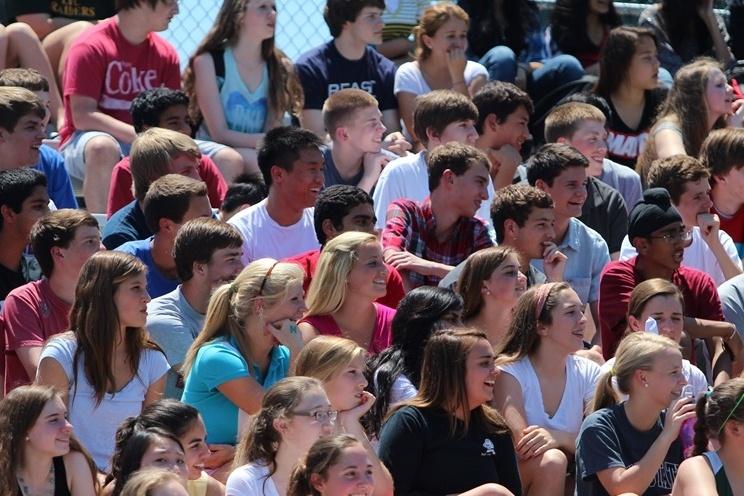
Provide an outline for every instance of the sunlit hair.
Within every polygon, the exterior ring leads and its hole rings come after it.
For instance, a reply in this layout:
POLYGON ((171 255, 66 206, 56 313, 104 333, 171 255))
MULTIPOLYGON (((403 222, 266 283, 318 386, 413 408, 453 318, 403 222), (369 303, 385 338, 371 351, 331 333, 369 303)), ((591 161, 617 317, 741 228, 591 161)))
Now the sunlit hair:
POLYGON ((317 391, 323 391, 321 382, 314 378, 299 376, 282 379, 270 387, 263 397, 260 410, 254 415, 248 428, 239 443, 233 462, 233 470, 248 463, 259 463, 267 466, 269 470, 267 478, 274 474, 278 468, 276 458, 282 439, 281 434, 274 425, 274 420, 282 418, 292 418, 293 413, 308 392, 317 391))
POLYGON ((703 143, 700 153, 700 162, 710 171, 711 177, 711 183, 717 182, 717 177, 726 175, 734 168, 738 170, 744 167, 744 128, 727 128, 715 130, 710 133, 703 143))
MULTIPOLYGON (((189 60, 183 79, 183 88, 189 99, 189 114, 193 122, 199 122, 201 118, 195 85, 195 74, 193 68, 194 59, 199 55, 225 49, 234 46, 238 43, 246 8, 252 0, 224 0, 212 27, 189 60)), ((287 112, 297 115, 302 108, 303 96, 302 87, 289 59, 284 53, 275 46, 275 36, 261 41, 261 55, 267 66, 269 83, 268 102, 269 113, 265 123, 270 126, 287 112)))
POLYGON ((170 483, 175 482, 183 486, 184 482, 178 475, 170 471, 162 469, 148 469, 150 468, 136 472, 128 481, 121 492, 121 496, 154 496, 156 490, 160 489, 170 483))
POLYGON ((419 408, 437 408, 445 410, 449 415, 451 436, 462 435, 468 431, 470 421, 474 416, 488 433, 503 433, 509 430, 499 412, 484 403, 471 410, 467 394, 467 358, 471 350, 481 341, 488 342, 486 334, 471 328, 452 328, 436 332, 429 340, 424 351, 419 391, 415 397, 398 405, 394 411, 403 406, 411 406, 419 408), (471 416, 465 415, 462 421, 462 430, 458 429, 457 412, 471 412, 471 416))
POLYGON ((535 286, 526 291, 519 299, 514 309, 511 323, 504 338, 495 352, 498 357, 497 361, 499 365, 515 362, 536 352, 540 339, 538 332, 538 325, 549 326, 553 320, 553 311, 561 301, 561 295, 566 291, 571 290, 571 286, 564 282, 535 286), (542 306, 538 316, 538 308, 541 293, 545 294, 542 306))
POLYGON ((346 434, 341 434, 336 436, 324 437, 315 442, 304 459, 299 463, 292 473, 287 492, 287 496, 321 496, 321 494, 312 483, 312 475, 318 475, 323 480, 327 479, 329 468, 335 465, 339 460, 345 449, 361 444, 356 437, 346 434))
POLYGON ((462 319, 466 321, 477 316, 486 304, 483 297, 483 283, 493 275, 494 271, 507 261, 510 256, 518 257, 517 249, 507 246, 500 246, 481 250, 473 254, 468 258, 460 275, 457 285, 457 291, 462 296, 464 304, 462 319))
MULTIPOLYGON (((78 343, 73 358, 73 379, 70 386, 75 390, 69 401, 74 402, 78 381, 78 364, 83 361, 83 371, 94 392, 96 403, 100 404, 108 391, 114 390, 116 383, 113 364, 120 328, 119 314, 114 301, 114 295, 123 283, 136 277, 146 274, 147 268, 138 258, 122 252, 112 251, 103 251, 95 254, 83 265, 75 291, 75 297, 70 313, 69 325, 78 343)), ((126 353, 126 360, 131 374, 136 375, 139 369, 140 358, 146 349, 160 349, 151 341, 145 327, 125 329, 123 345, 126 353)), ((71 338, 69 333, 62 338, 71 338)))
POLYGON ((296 375, 312 377, 317 379, 324 383, 330 381, 355 359, 366 357, 367 352, 353 341, 348 339, 334 336, 318 336, 305 345, 298 355, 295 370, 296 375))
POLYGON ((256 308, 258 301, 262 302, 264 308, 270 308, 284 301, 291 287, 302 284, 304 277, 302 269, 297 264, 280 262, 267 258, 254 261, 246 266, 232 282, 221 285, 212 294, 208 306, 203 327, 187 352, 181 371, 183 377, 187 377, 197 355, 202 346, 216 338, 225 336, 233 338, 242 356, 246 358, 249 348, 248 339, 245 332, 246 320, 257 312, 256 308))
POLYGON ((659 357, 665 350, 676 350, 679 354, 680 346, 669 338, 655 334, 642 332, 630 334, 621 341, 615 353, 615 360, 612 371, 609 371, 600 377, 597 384, 593 407, 594 411, 615 405, 618 401, 613 384, 613 376, 617 381, 617 388, 619 392, 629 396, 632 394, 631 387, 633 377, 636 370, 651 370, 659 357))
POLYGON ((696 407, 697 420, 695 424, 694 449, 693 455, 699 455, 707 451, 709 438, 717 439, 723 446, 726 442, 725 431, 725 424, 732 420, 744 424, 744 378, 740 377, 731 379, 715 387, 711 393, 702 395, 698 400, 696 407))
POLYGON ((349 275, 358 259, 360 250, 364 245, 379 244, 379 241, 375 235, 362 232, 351 231, 342 233, 327 242, 321 251, 316 270, 308 291, 306 301, 308 308, 306 316, 323 315, 332 314, 340 310, 344 303, 348 286, 347 282, 349 275))
MULTIPOLYGON (((0 494, 11 496, 21 496, 18 486, 16 475, 23 465, 28 433, 34 426, 38 420, 45 406, 51 401, 61 396, 51 387, 31 385, 18 387, 7 394, 0 402, 0 494)), ((96 492, 98 488, 97 469, 90 456, 73 435, 70 439, 70 451, 82 453, 90 469, 96 492)))
MULTIPOLYGON (((644 149, 638 159, 636 170, 645 184, 647 174, 651 164, 657 157, 654 133, 654 128, 663 122, 677 122, 681 129, 683 142, 686 154, 692 156, 698 156, 703 142, 711 130, 708 121, 708 107, 706 99, 706 90, 710 71, 715 69, 722 70, 721 66, 716 60, 709 58, 701 58, 680 68, 675 76, 673 85, 660 109, 657 120, 650 133, 644 149)), ((713 125, 713 129, 718 129, 726 127, 725 116, 720 116, 713 125)))
POLYGON ((413 30, 416 42, 415 56, 417 60, 423 61, 431 56, 431 49, 427 47, 422 38, 424 34, 429 37, 433 37, 440 28, 448 21, 453 18, 463 21, 468 28, 470 21, 469 15, 462 8, 455 4, 450 2, 442 2, 429 7, 422 14, 418 24, 413 30))

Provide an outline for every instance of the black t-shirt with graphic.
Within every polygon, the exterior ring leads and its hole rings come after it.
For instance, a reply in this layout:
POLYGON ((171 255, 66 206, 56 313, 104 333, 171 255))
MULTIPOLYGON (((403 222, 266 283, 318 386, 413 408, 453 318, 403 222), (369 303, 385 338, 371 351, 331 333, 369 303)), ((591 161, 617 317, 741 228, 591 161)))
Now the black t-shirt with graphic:
POLYGON ((647 139, 649 130, 654 123, 659 109, 667 94, 667 90, 662 88, 646 91, 644 107, 641 120, 636 129, 630 128, 619 116, 610 98, 606 99, 612 111, 611 120, 607 123, 608 131, 608 158, 613 161, 634 168, 639 155, 647 139))
POLYGON ((468 431, 462 436, 463 423, 457 420, 457 434, 453 437, 450 432, 450 415, 440 409, 405 406, 394 413, 384 425, 380 433, 379 456, 393 476, 396 495, 439 495, 458 494, 488 483, 499 483, 517 495, 522 494, 514 447, 509 433, 497 434, 488 433, 482 424, 472 415, 468 431))

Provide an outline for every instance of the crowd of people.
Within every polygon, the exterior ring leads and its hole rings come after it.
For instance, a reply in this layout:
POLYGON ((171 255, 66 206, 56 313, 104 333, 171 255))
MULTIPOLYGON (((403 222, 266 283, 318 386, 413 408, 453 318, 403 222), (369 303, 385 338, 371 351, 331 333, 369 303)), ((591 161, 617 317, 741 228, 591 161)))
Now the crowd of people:
MULTIPOLYGON (((178 0, 81 1, 60 10, 56 2, 12 3, 13 21, 0 34, 0 192, 0 322, 2 397, 0 401, 0 494, 11 496, 156 496, 629 495, 744 495, 744 100, 734 76, 738 45, 710 0, 664 0, 645 9, 637 26, 624 26, 611 0, 557 0, 546 27, 533 0, 327 0, 323 16, 333 39, 291 61, 275 44, 277 10, 274 0, 223 0, 214 24, 180 73, 177 50, 159 35, 179 12, 178 0)), ((744 5, 731 1, 731 20, 744 13, 744 5)))

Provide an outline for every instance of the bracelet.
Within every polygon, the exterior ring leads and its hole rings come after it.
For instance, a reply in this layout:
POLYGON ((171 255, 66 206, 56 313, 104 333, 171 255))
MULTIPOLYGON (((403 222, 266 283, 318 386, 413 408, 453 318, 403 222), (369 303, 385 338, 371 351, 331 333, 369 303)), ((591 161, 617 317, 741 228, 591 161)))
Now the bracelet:
POLYGON ((733 327, 733 329, 731 334, 727 339, 726 337, 725 342, 727 342, 731 340, 737 332, 737 331, 736 327, 732 325, 733 327))

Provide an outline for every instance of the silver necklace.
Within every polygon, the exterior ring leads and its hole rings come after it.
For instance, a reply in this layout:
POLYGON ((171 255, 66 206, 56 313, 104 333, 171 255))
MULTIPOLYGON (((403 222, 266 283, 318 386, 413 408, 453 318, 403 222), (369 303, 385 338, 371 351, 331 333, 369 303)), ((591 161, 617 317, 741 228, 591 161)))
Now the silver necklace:
POLYGON ((36 493, 32 492, 25 480, 18 472, 16 476, 17 481, 21 490, 22 496, 50 496, 54 495, 55 489, 55 474, 54 463, 52 463, 46 482, 44 489, 40 492, 36 493))

